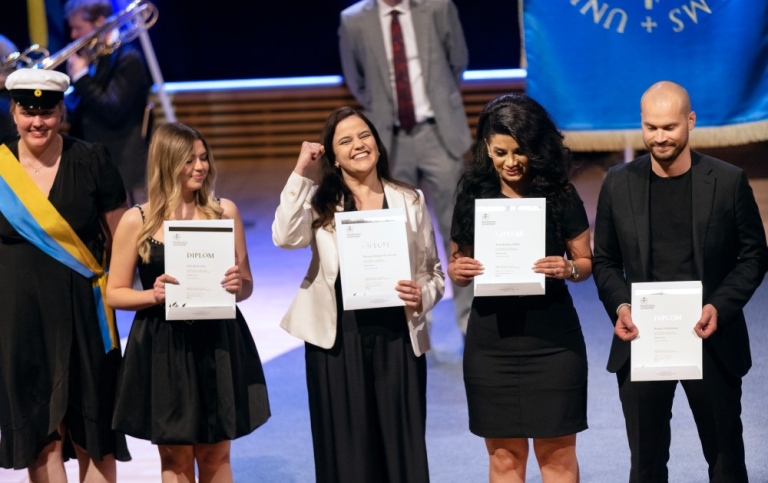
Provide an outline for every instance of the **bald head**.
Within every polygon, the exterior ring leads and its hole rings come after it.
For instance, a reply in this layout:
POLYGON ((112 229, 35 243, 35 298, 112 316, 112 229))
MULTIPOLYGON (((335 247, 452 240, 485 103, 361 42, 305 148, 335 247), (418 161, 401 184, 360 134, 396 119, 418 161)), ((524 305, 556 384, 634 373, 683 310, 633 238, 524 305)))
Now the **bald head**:
MULTIPOLYGON (((654 84, 646 90, 641 99, 641 112, 643 136, 644 142, 657 166, 675 167, 672 171, 685 170, 690 163, 689 133, 695 126, 695 114, 691 109, 690 97, 685 89, 678 84, 668 81, 662 81, 654 84)), ((668 169, 667 174, 673 174, 668 169)))
POLYGON ((687 116, 691 111, 691 103, 689 95, 686 89, 679 84, 669 81, 661 81, 654 84, 646 90, 641 99, 641 111, 645 111, 648 108, 664 106, 668 107, 677 106, 681 115, 687 116))

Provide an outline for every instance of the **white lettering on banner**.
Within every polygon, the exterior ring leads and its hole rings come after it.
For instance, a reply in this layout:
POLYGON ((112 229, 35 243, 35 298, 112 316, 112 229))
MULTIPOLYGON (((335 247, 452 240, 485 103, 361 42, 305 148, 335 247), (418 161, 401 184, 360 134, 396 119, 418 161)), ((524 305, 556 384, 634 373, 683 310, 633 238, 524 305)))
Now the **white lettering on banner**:
MULTIPOLYGON (((591 12, 591 19, 595 25, 599 25, 608 30, 614 30, 620 34, 624 34, 629 20, 629 15, 623 8, 613 8, 606 2, 600 2, 600 0, 570 0, 571 6, 579 8, 579 13, 586 16, 591 12)), ((713 14, 712 10, 705 0, 691 0, 686 4, 668 10, 667 15, 669 22, 665 21, 661 26, 670 27, 675 34, 681 32, 685 29, 687 20, 697 25, 700 19, 699 13, 713 14)), ((646 33, 651 34, 660 26, 656 15, 646 15, 644 21, 638 21, 631 25, 639 25, 646 33)), ((653 11, 655 6, 658 11, 661 0, 643 0, 645 10, 653 11)))
POLYGON ((618 27, 617 30, 618 33, 624 33, 625 28, 628 18, 626 12, 617 8, 615 8, 610 11, 608 16, 603 26, 604 28, 609 29, 612 21, 614 17, 617 13, 621 15, 622 18, 618 27))
MULTIPOLYGON (((690 7, 687 5, 683 5, 682 8, 694 24, 698 24, 698 16, 696 10, 699 9, 711 15, 713 13, 704 0, 699 3, 692 1, 690 3, 690 7)), ((669 18, 678 25, 672 29, 676 32, 681 32, 685 27, 684 22, 677 17, 681 14, 681 9, 672 9, 669 14, 669 18)))

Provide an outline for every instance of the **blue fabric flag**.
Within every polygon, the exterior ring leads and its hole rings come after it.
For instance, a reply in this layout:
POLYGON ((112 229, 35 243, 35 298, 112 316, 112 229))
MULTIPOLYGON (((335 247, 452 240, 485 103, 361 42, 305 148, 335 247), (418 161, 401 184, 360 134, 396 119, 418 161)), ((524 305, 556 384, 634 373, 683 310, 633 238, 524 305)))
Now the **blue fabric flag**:
POLYGON ((639 100, 644 91, 658 80, 669 80, 681 84, 688 90, 697 119, 696 129, 691 133, 690 145, 705 147, 733 145, 768 140, 768 2, 761 0, 568 0, 525 0, 523 4, 524 41, 527 66, 527 93, 546 107, 565 134, 568 145, 575 150, 620 150, 628 147, 641 148, 639 100))

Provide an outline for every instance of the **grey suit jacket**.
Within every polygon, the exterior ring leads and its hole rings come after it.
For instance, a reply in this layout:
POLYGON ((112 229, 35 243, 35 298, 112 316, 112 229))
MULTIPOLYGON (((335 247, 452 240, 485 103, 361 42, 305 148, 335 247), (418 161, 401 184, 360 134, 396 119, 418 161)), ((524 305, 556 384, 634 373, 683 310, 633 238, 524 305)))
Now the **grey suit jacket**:
MULTIPOLYGON (((292 173, 282 192, 272 227, 273 243, 277 246, 290 249, 311 246, 312 256, 309 268, 296 296, 281 323, 281 327, 294 336, 317 346, 328 349, 334 346, 337 330, 337 306, 334 285, 340 270, 336 230, 318 229, 312 227, 316 214, 310 203, 315 190, 313 181, 292 173)), ((409 307, 405 307, 412 347, 416 356, 420 356, 430 348, 430 341, 425 314, 439 302, 444 292, 444 278, 437 252, 431 220, 420 191, 416 204, 410 195, 396 185, 384 183, 385 195, 390 208, 404 208, 407 220, 407 232, 412 280, 421 286, 423 312, 417 312, 409 307)))
MULTIPOLYGON (((718 310, 718 329, 704 343, 732 374, 740 377, 747 373, 752 364, 743 308, 762 281, 768 266, 768 249, 761 217, 746 175, 742 169, 711 157, 692 152, 692 229, 695 272, 703 286, 703 304, 712 304, 718 310)), ((630 283, 651 281, 649 194, 651 163, 649 155, 644 155, 630 163, 610 168, 600 192, 595 223, 593 274, 600 298, 615 325, 617 317, 615 311, 620 303, 630 302, 630 283)), ((628 361, 631 343, 622 341, 614 335, 608 366, 609 371, 616 372, 628 361)))
MULTIPOLYGON (((454 157, 461 158, 471 145, 471 137, 460 91, 462 76, 468 64, 468 51, 456 8, 450 0, 409 0, 420 60, 426 85, 426 89, 434 114, 439 133, 446 148, 454 157)), ((345 83, 376 127, 385 146, 391 151, 394 126, 397 118, 396 98, 390 83, 390 65, 386 54, 376 0, 363 0, 342 11, 339 33, 340 57, 345 83)))

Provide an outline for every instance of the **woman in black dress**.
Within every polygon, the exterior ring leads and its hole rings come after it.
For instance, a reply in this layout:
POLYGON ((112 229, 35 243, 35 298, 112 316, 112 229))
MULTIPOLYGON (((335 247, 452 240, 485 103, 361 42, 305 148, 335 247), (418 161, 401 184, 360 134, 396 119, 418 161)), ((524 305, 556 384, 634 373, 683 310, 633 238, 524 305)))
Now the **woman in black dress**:
POLYGON ((107 292, 108 302, 115 308, 137 311, 127 342, 119 383, 113 426, 125 433, 157 444, 161 459, 162 481, 195 481, 195 462, 198 468, 200 482, 231 482, 230 441, 251 432, 266 421, 270 414, 264 375, 257 350, 247 325, 239 309, 232 320, 165 321, 165 284, 179 283, 164 270, 163 221, 170 220, 234 219, 236 264, 221 275, 222 288, 235 295, 238 302, 247 299, 252 293, 253 285, 242 221, 236 205, 230 200, 214 198, 213 192, 216 170, 208 145, 198 131, 179 123, 169 123, 157 128, 150 145, 148 163, 148 202, 126 212, 116 231, 107 292), (132 288, 137 265, 143 290, 132 288))
POLYGON ((546 295, 536 296, 476 297, 473 302, 464 351, 464 377, 468 403, 470 430, 485 439, 490 459, 490 482, 524 481, 530 437, 544 482, 577 482, 579 475, 575 448, 576 433, 586 429, 587 369, 586 351, 580 324, 565 282, 585 281, 591 274, 590 234, 586 212, 576 190, 568 181, 570 154, 563 144, 563 138, 543 107, 526 95, 512 94, 499 97, 486 105, 480 116, 471 162, 459 181, 452 231, 452 250, 448 272, 454 283, 463 286, 483 274, 482 260, 473 259, 475 199, 484 198, 546 197, 546 256, 535 263, 533 271, 546 274, 546 295))
POLYGON ((112 234, 126 208, 123 182, 103 148, 58 133, 64 112, 63 93, 69 84, 68 76, 54 71, 19 69, 8 76, 6 84, 12 97, 11 112, 20 138, 0 147, 3 179, 0 192, 0 264, 3 280, 0 284, 0 468, 28 468, 30 481, 67 481, 63 461, 76 456, 80 464, 80 477, 89 481, 116 481, 116 460, 130 460, 124 436, 110 430, 116 377, 120 362, 119 340, 110 309, 103 306, 100 291, 93 286, 103 275, 112 234), (15 195, 6 189, 16 184, 15 195))

